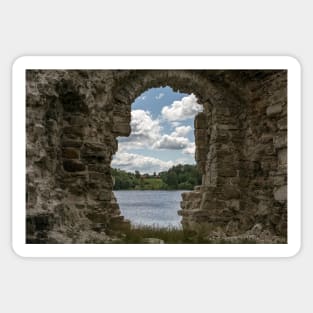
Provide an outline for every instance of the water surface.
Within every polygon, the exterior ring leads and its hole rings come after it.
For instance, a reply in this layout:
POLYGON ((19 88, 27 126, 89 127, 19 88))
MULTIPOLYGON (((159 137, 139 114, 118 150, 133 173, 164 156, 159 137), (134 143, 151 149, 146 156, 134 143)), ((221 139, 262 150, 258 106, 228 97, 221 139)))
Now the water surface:
POLYGON ((133 225, 153 225, 161 227, 181 227, 180 220, 181 222, 181 217, 176 213, 180 209, 181 193, 185 191, 179 190, 180 191, 147 190, 143 191, 139 190, 120 190, 114 192, 120 207, 122 214, 125 218, 130 220, 133 225))

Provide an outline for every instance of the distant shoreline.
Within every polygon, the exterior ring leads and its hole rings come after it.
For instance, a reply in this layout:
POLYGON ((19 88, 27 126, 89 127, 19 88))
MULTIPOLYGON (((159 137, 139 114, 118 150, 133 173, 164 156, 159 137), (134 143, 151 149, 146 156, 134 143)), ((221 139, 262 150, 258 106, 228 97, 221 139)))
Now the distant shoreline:
POLYGON ((127 172, 120 169, 111 168, 111 173, 113 177, 114 187, 113 185, 113 190, 193 190, 195 186, 200 185, 202 177, 198 171, 195 165, 185 164, 180 164, 170 168, 169 170, 158 173, 150 174, 142 174, 138 171, 135 171, 135 173, 127 172))

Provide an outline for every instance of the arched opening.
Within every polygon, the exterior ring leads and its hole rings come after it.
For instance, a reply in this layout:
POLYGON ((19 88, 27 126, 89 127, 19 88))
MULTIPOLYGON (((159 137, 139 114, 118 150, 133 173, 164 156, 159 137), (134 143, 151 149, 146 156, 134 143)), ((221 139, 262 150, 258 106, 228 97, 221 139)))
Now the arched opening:
POLYGON ((162 86, 171 86, 175 90, 188 94, 194 94, 203 106, 203 111, 197 114, 195 120, 195 156, 197 167, 202 176, 202 184, 192 191, 183 193, 179 213, 182 218, 181 222, 184 232, 188 234, 188 238, 195 236, 201 240, 208 234, 226 228, 234 233, 239 231, 240 223, 239 209, 240 205, 240 164, 241 142, 242 138, 240 121, 241 105, 240 97, 228 90, 224 85, 220 86, 214 84, 206 77, 203 71, 162 70, 156 71, 134 70, 126 73, 117 83, 113 90, 115 123, 113 129, 115 136, 129 136, 131 119, 131 105, 135 99, 147 89, 162 86))
POLYGON ((118 137, 118 149, 111 164, 115 183, 113 188, 123 216, 131 221, 132 226, 140 227, 169 228, 182 229, 181 218, 177 213, 180 209, 181 193, 192 190, 203 181, 196 165, 195 154, 194 120, 197 114, 203 111, 203 106, 199 104, 195 95, 174 91, 170 86, 151 88, 140 94, 131 105, 131 131, 129 137, 118 137))

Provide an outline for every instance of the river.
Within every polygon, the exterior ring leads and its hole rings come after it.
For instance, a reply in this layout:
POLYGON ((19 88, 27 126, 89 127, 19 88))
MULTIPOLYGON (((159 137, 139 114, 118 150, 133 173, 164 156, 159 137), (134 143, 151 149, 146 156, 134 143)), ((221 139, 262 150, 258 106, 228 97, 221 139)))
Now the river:
POLYGON ((184 190, 167 191, 159 190, 143 190, 145 191, 137 190, 119 190, 114 192, 120 207, 122 215, 127 219, 129 219, 133 225, 145 225, 163 227, 174 227, 181 228, 181 223, 180 225, 181 217, 176 213, 180 208, 181 195, 184 190))

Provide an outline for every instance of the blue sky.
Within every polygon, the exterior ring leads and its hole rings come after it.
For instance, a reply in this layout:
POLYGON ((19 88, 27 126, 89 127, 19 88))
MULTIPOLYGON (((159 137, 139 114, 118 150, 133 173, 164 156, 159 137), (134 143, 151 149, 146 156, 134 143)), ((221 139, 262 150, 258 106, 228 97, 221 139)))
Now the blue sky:
POLYGON ((112 163, 113 167, 133 172, 138 169, 141 173, 150 173, 163 171, 177 164, 194 164, 194 117, 198 112, 202 111, 202 107, 197 101, 195 95, 175 92, 169 87, 163 87, 159 88, 153 88, 146 91, 137 98, 132 105, 132 110, 131 127, 132 131, 129 137, 118 137, 119 146, 118 151, 114 157, 112 163))

